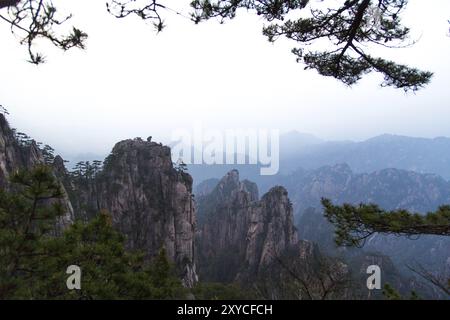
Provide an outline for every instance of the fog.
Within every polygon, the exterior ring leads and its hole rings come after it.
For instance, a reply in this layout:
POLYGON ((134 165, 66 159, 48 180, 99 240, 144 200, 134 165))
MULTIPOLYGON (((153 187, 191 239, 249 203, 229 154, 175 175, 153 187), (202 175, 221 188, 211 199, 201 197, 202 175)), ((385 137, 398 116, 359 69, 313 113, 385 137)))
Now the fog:
MULTIPOLYGON (((148 137, 167 143, 173 130, 182 128, 189 129, 199 122, 206 128, 230 129, 237 128, 257 128, 278 129, 282 132, 294 130, 311 133, 327 140, 347 139, 360 140, 385 133, 427 137, 450 136, 450 92, 449 88, 450 78, 450 39, 448 35, 450 2, 445 0, 421 1, 410 1, 403 22, 412 28, 412 39, 419 42, 408 49, 377 50, 382 55, 435 73, 430 85, 415 94, 389 88, 380 88, 381 76, 373 74, 365 78, 357 85, 350 88, 333 79, 320 76, 313 70, 305 71, 290 51, 296 44, 284 39, 271 45, 261 32, 264 21, 253 15, 241 11, 238 18, 221 25, 215 21, 195 25, 185 17, 164 11, 167 28, 157 35, 152 26, 134 18, 119 20, 107 15, 104 2, 83 0, 72 1, 64 0, 57 3, 61 9, 74 14, 73 23, 89 34, 86 51, 74 49, 64 53, 43 43, 40 48, 48 60, 46 64, 35 66, 26 62, 27 54, 26 48, 19 45, 6 24, 0 23, 0 35, 2 42, 0 65, 0 101, 10 112, 9 120, 13 126, 38 140, 51 145, 61 154, 92 153, 105 153, 119 140, 137 136, 148 137)), ((176 9, 187 15, 187 6, 178 0, 176 9)))

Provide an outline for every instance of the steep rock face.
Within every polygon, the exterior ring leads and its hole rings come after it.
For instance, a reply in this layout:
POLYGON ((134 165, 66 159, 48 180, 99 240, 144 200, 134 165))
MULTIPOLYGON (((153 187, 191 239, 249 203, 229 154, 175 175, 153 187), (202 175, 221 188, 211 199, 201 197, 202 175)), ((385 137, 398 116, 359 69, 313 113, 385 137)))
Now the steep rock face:
POLYGON ((98 177, 96 183, 98 206, 110 212, 115 227, 126 236, 128 248, 144 250, 149 256, 155 255, 164 246, 168 255, 184 273, 183 278, 187 286, 192 286, 196 281, 194 257, 195 209, 192 194, 192 178, 187 174, 173 167, 169 147, 152 142, 135 139, 117 143, 109 157, 105 160, 104 169, 98 177))
POLYGON ((199 229, 197 237, 199 272, 205 281, 220 281, 227 282, 256 275, 260 269, 272 262, 274 257, 297 243, 297 233, 293 223, 292 208, 285 189, 281 187, 276 187, 272 189, 259 200, 257 188, 255 184, 248 181, 240 181, 238 172, 234 170, 226 174, 210 194, 198 198, 199 229))
POLYGON ((198 197, 205 196, 212 192, 216 186, 220 181, 221 180, 214 178, 213 178, 203 181, 194 188, 195 190, 195 196, 198 197))
POLYGON ((260 201, 255 203, 250 213, 250 223, 247 235, 246 263, 256 271, 259 266, 269 264, 273 261, 274 257, 284 252, 285 250, 298 242, 297 231, 294 225, 292 207, 286 190, 282 187, 278 186, 273 188, 263 196, 260 201))
MULTIPOLYGON (((105 209, 112 215, 114 226, 125 235, 128 249, 142 249, 150 259, 164 246, 168 256, 178 267, 186 286, 191 287, 197 281, 194 260, 195 210, 192 192, 192 178, 181 170, 173 167, 169 148, 153 142, 136 139, 121 141, 115 146, 111 154, 105 161, 103 171, 80 175, 69 174, 61 157, 57 155, 50 165, 64 192, 63 204, 67 209, 67 213, 56 222, 55 235, 60 234, 64 228, 72 223, 75 218, 87 221, 105 209)), ((35 142, 27 138, 20 138, 9 126, 4 116, 0 114, 0 188, 9 188, 8 178, 16 169, 23 168, 30 169, 37 164, 50 163, 44 159, 43 154, 35 142)))
MULTIPOLYGON (((30 169, 39 164, 45 163, 42 153, 38 146, 34 140, 27 141, 27 143, 22 143, 16 138, 15 133, 10 127, 6 119, 3 114, 0 114, 0 188, 8 189, 10 185, 9 182, 9 178, 11 174, 20 169, 30 169)), ((55 233, 59 233, 66 227, 72 223, 74 218, 73 210, 66 191, 62 182, 60 181, 64 196, 61 202, 65 209, 65 214, 60 217, 57 222, 55 228, 55 233)), ((55 177, 59 177, 58 176, 55 170, 55 177)))
POLYGON ((9 184, 8 180, 11 174, 16 170, 20 168, 29 168, 36 164, 44 162, 35 142, 33 141, 27 145, 21 145, 14 135, 14 131, 12 130, 3 114, 0 114, 0 187, 6 188, 9 184))
POLYGON ((54 164, 55 170, 59 178, 65 185, 69 195, 72 204, 74 208, 75 219, 87 222, 93 218, 99 213, 101 209, 99 201, 99 185, 97 173, 86 176, 73 173, 69 174, 63 164, 61 167, 60 160, 56 156, 54 164))
MULTIPOLYGON (((76 220, 74 209, 72 205, 68 191, 66 187, 66 181, 62 178, 67 176, 67 171, 64 165, 64 161, 61 156, 57 155, 54 159, 52 166, 54 174, 56 178, 60 183, 61 187, 63 191, 63 195, 62 202, 65 208, 66 214, 60 217, 58 222, 58 226, 56 230, 57 234, 60 234, 64 229, 72 224, 76 220)), ((41 158, 40 163, 42 163, 45 161, 41 158)))

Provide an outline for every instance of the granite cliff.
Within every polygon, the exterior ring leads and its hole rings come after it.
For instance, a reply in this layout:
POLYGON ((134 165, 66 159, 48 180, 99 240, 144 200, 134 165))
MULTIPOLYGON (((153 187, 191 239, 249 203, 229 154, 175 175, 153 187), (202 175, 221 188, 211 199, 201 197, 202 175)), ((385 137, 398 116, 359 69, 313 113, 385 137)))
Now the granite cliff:
POLYGON ((173 166, 169 147, 139 138, 122 141, 116 144, 111 153, 104 162, 104 166, 86 165, 78 171, 68 172, 63 159, 59 156, 48 156, 38 143, 11 128, 4 116, 0 114, 0 188, 10 188, 9 178, 17 169, 31 169, 38 164, 45 164, 51 167, 64 192, 64 198, 61 200, 67 211, 56 223, 55 233, 59 234, 76 219, 88 221, 104 209, 111 215, 114 227, 125 236, 127 248, 131 250, 142 250, 150 260, 164 246, 169 259, 176 265, 185 286, 192 287, 198 279, 195 269, 194 243, 195 227, 195 207, 192 192, 192 178, 181 169, 173 166))
POLYGON ((214 189, 209 193, 198 197, 198 211, 199 223, 197 235, 197 245, 199 273, 202 278, 208 281, 218 281, 227 282, 247 279, 257 275, 263 268, 271 264, 276 257, 298 244, 297 230, 294 226, 292 207, 286 191, 283 187, 274 187, 259 200, 257 186, 253 183, 246 180, 240 182, 238 171, 233 170, 223 177, 214 189))
POLYGON ((175 168, 171 160, 170 148, 157 143, 136 138, 122 141, 117 143, 110 154, 104 161, 102 167, 86 163, 80 166, 80 172, 75 171, 68 175, 62 171, 61 179, 68 183, 72 202, 74 206, 77 218, 86 221, 90 219, 102 210, 106 210, 112 217, 113 226, 126 237, 126 247, 131 250, 142 250, 150 260, 164 247, 168 257, 176 266, 185 286, 191 287, 197 282, 197 275, 195 269, 194 239, 196 218, 194 201, 192 193, 192 177, 179 168, 175 168))
MULTIPOLYGON (((13 129, 10 126, 4 115, 0 113, 0 188, 9 189, 11 185, 9 179, 14 172, 21 169, 31 169, 37 165, 46 163, 43 152, 34 140, 25 137, 23 133, 18 133, 13 129)), ((74 212, 66 190, 61 181, 61 187, 64 196, 60 201, 66 212, 57 220, 55 227, 55 233, 58 234, 66 227, 74 222, 74 212)), ((55 177, 58 176, 54 171, 55 177)))

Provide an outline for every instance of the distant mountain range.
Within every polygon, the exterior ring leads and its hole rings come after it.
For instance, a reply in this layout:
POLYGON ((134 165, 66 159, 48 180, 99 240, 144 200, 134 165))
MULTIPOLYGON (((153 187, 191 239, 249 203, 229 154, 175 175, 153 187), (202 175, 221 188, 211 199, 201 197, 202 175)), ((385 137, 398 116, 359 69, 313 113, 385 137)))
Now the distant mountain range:
MULTIPOLYGON (((300 168, 307 169, 315 169, 328 165, 333 165, 346 162, 356 173, 371 172, 387 168, 397 168, 422 173, 433 173, 441 176, 446 179, 450 179, 450 138, 444 137, 439 137, 432 139, 386 134, 374 137, 364 141, 358 142, 348 140, 340 141, 326 141, 310 134, 291 131, 280 136, 280 174, 285 174, 295 171, 300 168)), ((256 182, 260 180, 259 167, 255 165, 188 165, 189 173, 194 177, 194 186, 207 179, 212 178, 219 179, 233 169, 239 170, 241 176, 256 182)), ((106 154, 100 153, 87 153, 83 154, 63 154, 64 159, 70 162, 66 165, 70 168, 80 161, 105 159, 106 154)))
MULTIPOLYGON (((422 213, 435 210, 438 206, 450 203, 450 159, 450 139, 442 137, 433 139, 417 138, 393 135, 382 135, 361 142, 343 141, 326 142, 312 135, 293 131, 280 137, 280 172, 274 176, 260 176, 258 166, 244 165, 198 165, 188 166, 189 172, 193 177, 195 189, 194 194, 198 197, 208 194, 229 171, 238 169, 242 178, 255 182, 262 195, 267 192, 274 186, 279 185, 285 187, 293 204, 293 214, 299 230, 299 238, 313 241, 333 251, 332 227, 323 219, 320 198, 326 197, 337 203, 348 202, 352 203, 369 202, 375 203, 386 209, 403 208, 422 213)), ((375 236, 367 243, 367 248, 381 252, 391 257, 397 265, 402 265, 415 259, 437 265, 444 265, 450 263, 449 248, 450 244, 448 239, 440 237, 422 237, 416 241, 393 237, 375 236)))
MULTIPOLYGON (((354 173, 346 163, 341 165, 327 166, 313 170, 299 170, 283 177, 279 177, 277 183, 285 186, 293 203, 294 213, 299 231, 299 238, 316 242, 327 252, 337 252, 333 240, 333 227, 323 218, 323 210, 319 200, 323 197, 328 198, 337 204, 348 203, 356 204, 361 203, 374 203, 387 210, 398 209, 402 208, 421 213, 435 210, 443 204, 450 204, 450 182, 436 175, 428 174, 422 174, 410 171, 395 169, 385 169, 369 173, 354 173)), ((368 240, 365 245, 364 250, 380 252, 392 258, 399 268, 406 268, 406 264, 412 264, 419 262, 431 268, 438 266, 443 267, 450 267, 450 241, 449 237, 423 236, 413 239, 409 239, 402 237, 375 235, 368 240)))
POLYGON ((387 210, 403 208, 422 213, 435 210, 444 203, 450 203, 450 182, 437 175, 431 174, 423 174, 411 171, 391 168, 375 171, 371 173, 356 173, 346 164, 338 164, 331 166, 326 166, 311 170, 300 169, 289 174, 276 176, 276 184, 285 186, 289 193, 294 205, 296 215, 300 216, 308 207, 320 207, 320 201, 323 196, 337 203, 349 202, 357 204, 362 202, 367 203, 375 203, 387 210))
MULTIPOLYGON (((280 136, 280 168, 279 175, 288 174, 301 168, 306 169, 316 169, 324 166, 347 163, 356 173, 371 172, 389 168, 403 169, 420 173, 429 173, 439 175, 446 179, 450 179, 450 138, 442 137, 432 139, 408 137, 404 136, 384 134, 361 142, 347 141, 324 141, 312 135, 294 131, 280 136)), ((258 165, 189 165, 189 171, 194 179, 194 186, 202 181, 211 178, 220 178, 233 169, 239 170, 241 176, 260 184, 271 184, 275 177, 260 177, 258 165)), ((267 191, 266 187, 262 186, 262 191, 267 191)))
MULTIPOLYGON (((450 182, 439 176, 392 168, 375 171, 371 173, 356 173, 345 163, 308 170, 300 169, 289 174, 273 176, 260 181, 261 189, 265 190, 271 186, 278 185, 285 187, 292 202, 299 239, 308 240, 317 243, 328 254, 338 254, 343 252, 334 245, 334 228, 323 216, 323 211, 320 201, 322 197, 328 198, 337 204, 348 203, 374 203, 387 210, 398 209, 402 208, 421 213, 435 210, 443 204, 450 204, 450 182)), ((408 274, 406 265, 419 262, 431 269, 438 267, 450 267, 450 241, 449 237, 425 236, 413 240, 402 237, 375 235, 368 240, 364 248, 368 252, 379 252, 390 257, 397 266, 403 273, 408 274)), ((210 192, 211 188, 218 181, 213 178, 198 185, 194 193, 203 194, 210 192)), ((346 250, 345 255, 352 255, 353 250, 346 250)))
POLYGON ((446 179, 450 179, 450 138, 442 137, 431 139, 384 134, 361 142, 342 141, 317 143, 311 139, 311 143, 303 148, 294 145, 293 148, 298 151, 293 153, 286 149, 281 152, 281 171, 288 172, 301 167, 307 169, 314 169, 326 165, 333 165, 339 163, 347 163, 355 172, 370 172, 387 168, 394 168, 408 170, 423 173, 432 173, 440 175, 446 179))
MULTIPOLYGON (((363 277, 355 283, 364 283, 367 265, 376 264, 382 268, 384 280, 407 294, 410 290, 417 289, 427 296, 434 296, 432 289, 424 287, 416 281, 404 264, 419 256, 418 262, 426 261, 429 268, 443 267, 448 256, 449 239, 434 237, 424 237, 416 241, 401 238, 377 236, 372 238, 366 248, 336 248, 333 241, 333 226, 324 219, 319 202, 321 194, 327 195, 339 200, 351 198, 351 192, 361 185, 362 180, 367 180, 367 186, 352 199, 365 196, 365 192, 384 199, 384 195, 372 191, 389 180, 388 176, 400 183, 411 183, 405 176, 412 174, 408 171, 390 172, 363 177, 359 174, 354 174, 345 164, 302 173, 300 177, 295 174, 290 182, 293 196, 302 201, 296 205, 297 209, 305 205, 316 206, 305 208, 297 225, 297 229, 293 228, 293 207, 285 188, 280 186, 273 188, 259 199, 257 185, 247 180, 240 181, 238 172, 233 170, 220 180, 210 179, 200 184, 196 191, 197 221, 197 254, 200 277, 209 281, 229 282, 237 279, 245 281, 263 273, 267 267, 274 268, 272 251, 288 253, 292 248, 296 254, 288 256, 290 265, 300 257, 306 256, 309 263, 320 260, 320 256, 324 253, 345 262, 345 270, 350 270, 354 277, 363 277)), ((402 194, 393 193, 391 204, 395 206, 404 199, 402 194)), ((408 189, 413 197, 415 192, 420 190, 417 183, 412 183, 408 189)), ((412 173, 419 182, 422 178, 420 174, 412 173)), ((275 274, 282 272, 275 267, 275 274)), ((429 185, 435 182, 431 178, 429 185)))

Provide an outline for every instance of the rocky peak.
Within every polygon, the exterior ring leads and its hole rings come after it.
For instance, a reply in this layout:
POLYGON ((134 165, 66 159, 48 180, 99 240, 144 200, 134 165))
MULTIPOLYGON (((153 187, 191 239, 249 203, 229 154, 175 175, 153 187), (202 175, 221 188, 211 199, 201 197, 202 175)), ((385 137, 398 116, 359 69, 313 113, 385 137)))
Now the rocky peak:
POLYGON ((3 114, 0 114, 0 187, 6 187, 8 183, 8 179, 9 175, 19 164, 21 158, 19 155, 19 146, 7 121, 3 114))
POLYGON ((59 155, 56 155, 54 159, 52 165, 55 171, 58 176, 65 175, 68 173, 66 168, 64 162, 63 158, 59 155))
POLYGON ((212 192, 219 182, 220 180, 215 178, 211 178, 203 181, 196 186, 195 189, 195 193, 196 197, 206 196, 212 192))
MULTIPOLYGON (((25 143, 21 143, 17 138, 13 130, 10 126, 4 115, 0 113, 0 187, 5 188, 9 188, 9 178, 13 172, 19 169, 31 169, 36 165, 45 163, 42 153, 38 146, 34 140, 30 140, 25 143)), ((66 210, 66 212, 57 222, 55 229, 55 233, 59 233, 67 226, 73 222, 73 210, 66 191, 62 182, 60 181, 64 196, 61 200, 63 206, 66 210)), ((58 178, 58 176, 55 171, 55 177, 58 178)))
POLYGON ((239 172, 236 170, 232 170, 225 175, 220 181, 216 187, 213 192, 216 197, 224 200, 233 198, 237 192, 242 192, 240 191, 246 192, 245 187, 240 181, 239 176, 239 172))
POLYGON ((150 257, 156 255, 161 248, 165 247, 169 258, 174 262, 183 273, 184 281, 187 286, 192 286, 196 280, 194 255, 195 210, 192 193, 192 178, 186 173, 173 167, 170 148, 157 143, 136 138, 119 142, 114 147, 110 156, 105 160, 104 169, 97 178, 96 187, 97 198, 101 209, 105 209, 112 214, 113 223, 118 230, 126 236, 128 248, 143 250, 150 257))
POLYGON ((262 200, 266 202, 266 203, 279 204, 281 204, 279 203, 291 205, 289 203, 288 195, 288 191, 282 186, 276 186, 272 188, 271 188, 267 193, 263 195, 262 200))
POLYGON ((200 198, 198 202, 198 211, 201 221, 197 237, 198 256, 200 273, 207 281, 232 281, 238 279, 243 280, 255 275, 263 267, 271 263, 276 255, 283 252, 289 247, 297 243, 297 233, 294 226, 292 208, 286 190, 282 187, 273 188, 258 201, 258 188, 254 183, 247 181, 240 181, 238 170, 233 170, 223 177, 213 191, 209 194, 200 198))
MULTIPOLYGON (((165 246, 168 257, 176 264, 186 286, 191 287, 197 280, 194 261, 195 210, 192 192, 192 177, 181 169, 174 168, 171 158, 170 148, 154 142, 150 138, 145 141, 139 138, 120 141, 114 147, 111 154, 105 160, 103 170, 89 176, 76 178, 69 175, 60 156, 55 156, 52 166, 55 176, 69 193, 65 192, 63 201, 68 213, 57 222, 56 234, 60 234, 64 227, 73 222, 74 210, 79 218, 88 220, 105 208, 111 215, 114 227, 124 235, 128 249, 139 249, 144 251, 149 259, 154 256, 165 246), (75 210, 71 207, 73 202, 75 210)), ((24 135, 23 141, 19 140, 4 117, 0 113, 0 187, 7 187, 10 174, 19 168, 31 168, 37 164, 45 163, 42 153, 37 144, 24 135)))
POLYGON ((261 201, 256 202, 252 208, 249 228, 247 234, 247 243, 246 262, 253 268, 252 272, 257 272, 260 267, 268 265, 274 261, 275 257, 282 255, 286 250, 298 242, 298 237, 293 218, 293 209, 289 199, 288 194, 285 188, 278 186, 273 188, 262 197, 261 201))
POLYGON ((20 144, 4 115, 0 113, 0 185, 3 187, 7 187, 9 182, 8 181, 10 174, 20 168, 26 168, 38 163, 42 160, 42 156, 39 151, 35 142, 33 141, 27 146, 20 144))
POLYGON ((250 197, 251 201, 255 201, 259 200, 259 193, 258 189, 257 184, 248 180, 244 180, 242 181, 243 189, 246 190, 250 195, 250 197))

